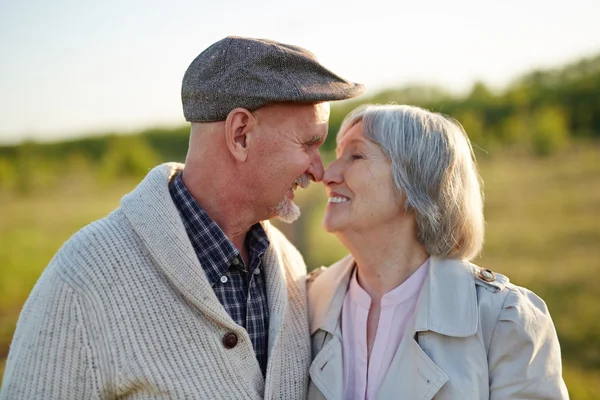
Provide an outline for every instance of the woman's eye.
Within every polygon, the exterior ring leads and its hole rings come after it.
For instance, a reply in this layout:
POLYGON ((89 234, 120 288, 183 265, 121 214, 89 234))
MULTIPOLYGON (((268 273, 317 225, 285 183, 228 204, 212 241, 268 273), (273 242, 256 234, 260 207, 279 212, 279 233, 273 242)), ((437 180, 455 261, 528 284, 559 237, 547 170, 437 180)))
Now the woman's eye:
POLYGON ((351 157, 353 160, 362 159, 364 158, 362 154, 356 153, 355 153, 351 155, 351 157))

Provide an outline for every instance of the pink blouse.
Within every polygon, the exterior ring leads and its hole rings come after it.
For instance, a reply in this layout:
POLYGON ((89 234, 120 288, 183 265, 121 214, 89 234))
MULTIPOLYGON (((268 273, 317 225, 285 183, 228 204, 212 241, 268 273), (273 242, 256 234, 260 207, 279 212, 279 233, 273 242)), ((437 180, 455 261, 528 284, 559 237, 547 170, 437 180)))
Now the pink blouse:
POLYGON ((357 281, 356 272, 354 273, 344 300, 342 315, 342 331, 344 383, 344 399, 361 400, 369 400, 374 399, 400 344, 404 331, 413 317, 419 293, 429 269, 429 258, 405 282, 383 296, 381 302, 381 309, 378 327, 372 351, 370 362, 367 362, 367 318, 371 303, 371 299, 357 281))

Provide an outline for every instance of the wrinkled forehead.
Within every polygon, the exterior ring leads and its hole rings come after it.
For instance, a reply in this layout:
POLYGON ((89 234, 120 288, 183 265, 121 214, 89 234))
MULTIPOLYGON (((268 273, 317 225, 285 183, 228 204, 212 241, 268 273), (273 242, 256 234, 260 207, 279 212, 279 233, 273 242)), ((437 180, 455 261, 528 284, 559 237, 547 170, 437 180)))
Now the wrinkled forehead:
POLYGON ((292 103, 277 103, 265 106, 253 112, 253 114, 263 121, 276 124, 289 123, 312 125, 318 125, 327 124, 329 119, 330 111, 329 103, 318 103, 314 104, 292 103))
POLYGON ((328 102, 314 104, 315 110, 316 123, 319 124, 327 124, 329 120, 330 114, 330 105, 328 102))
POLYGON ((355 143, 361 143, 365 145, 369 145, 373 143, 369 139, 365 137, 363 130, 362 124, 362 120, 358 120, 351 124, 345 126, 338 132, 337 139, 336 153, 338 153, 350 144, 355 143))
POLYGON ((359 135, 364 137, 363 126, 363 118, 357 118, 352 120, 345 122, 341 127, 336 137, 336 142, 339 147, 342 142, 348 136, 348 133, 352 132, 351 134, 355 135, 359 134, 359 135))
POLYGON ((330 108, 329 103, 319 103, 317 104, 309 104, 301 106, 302 111, 294 114, 296 118, 297 127, 304 135, 311 136, 319 136, 324 140, 327 133, 330 113, 330 108))

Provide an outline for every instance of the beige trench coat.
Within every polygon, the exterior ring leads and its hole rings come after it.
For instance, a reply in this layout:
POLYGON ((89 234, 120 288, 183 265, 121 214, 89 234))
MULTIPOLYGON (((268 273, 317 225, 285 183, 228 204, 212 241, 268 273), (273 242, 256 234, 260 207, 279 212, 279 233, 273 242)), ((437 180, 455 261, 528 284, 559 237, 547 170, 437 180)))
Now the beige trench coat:
MULTIPOLYGON (((407 330, 377 395, 377 399, 506 399, 569 399, 562 376, 560 348, 556 332, 545 303, 531 291, 514 285, 503 275, 486 276, 478 266, 458 260, 440 259, 431 257, 429 272, 418 299, 412 325, 407 330)), ((352 256, 348 256, 309 279, 309 320, 311 328, 312 358, 308 399, 343 399, 341 310, 354 263, 352 256)))

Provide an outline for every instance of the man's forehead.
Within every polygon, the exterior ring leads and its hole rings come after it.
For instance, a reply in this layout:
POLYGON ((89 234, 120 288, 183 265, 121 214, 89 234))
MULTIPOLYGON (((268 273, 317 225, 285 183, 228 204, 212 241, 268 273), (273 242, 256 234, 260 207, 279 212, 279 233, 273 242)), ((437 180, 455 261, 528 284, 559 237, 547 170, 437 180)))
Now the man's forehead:
POLYGON ((329 102, 325 102, 323 103, 319 103, 315 105, 316 117, 317 123, 328 123, 330 114, 330 106, 329 102))
POLYGON ((266 118, 280 123, 284 121, 291 122, 313 124, 322 124, 328 122, 330 113, 330 106, 328 102, 308 104, 285 102, 268 105, 254 111, 253 115, 260 116, 261 120, 266 118))

